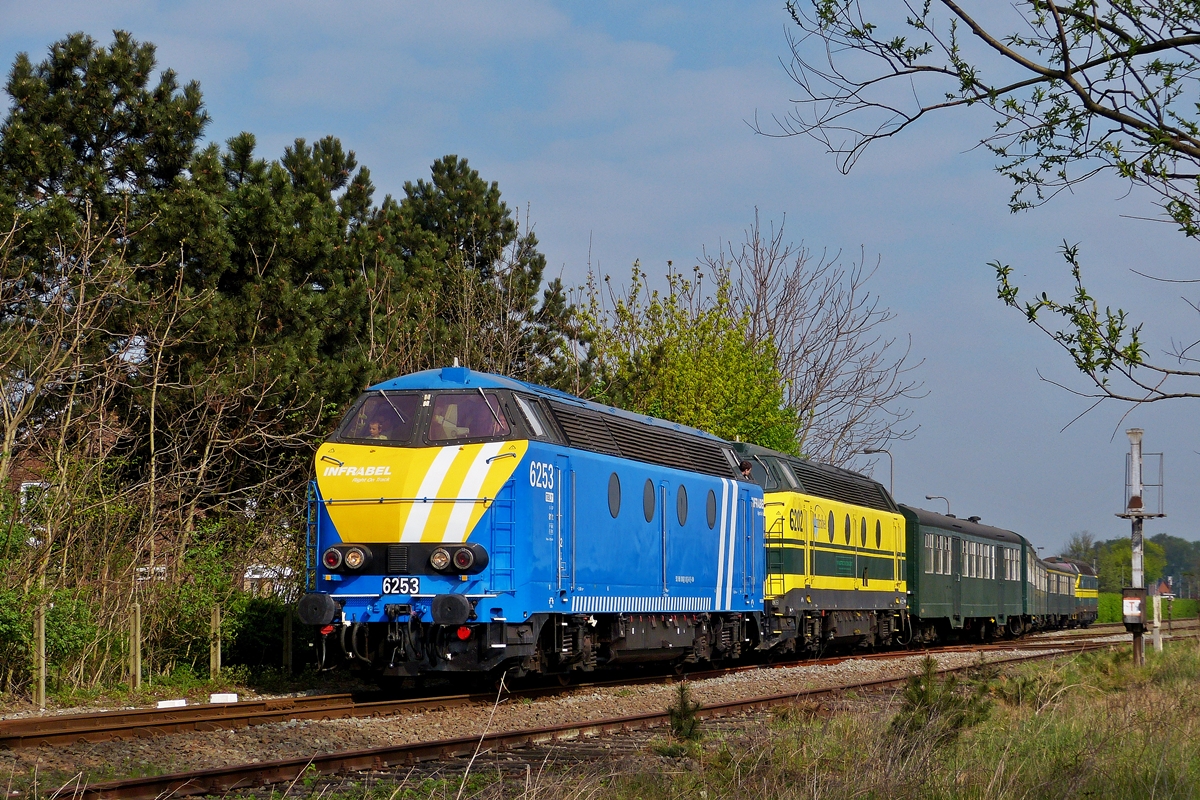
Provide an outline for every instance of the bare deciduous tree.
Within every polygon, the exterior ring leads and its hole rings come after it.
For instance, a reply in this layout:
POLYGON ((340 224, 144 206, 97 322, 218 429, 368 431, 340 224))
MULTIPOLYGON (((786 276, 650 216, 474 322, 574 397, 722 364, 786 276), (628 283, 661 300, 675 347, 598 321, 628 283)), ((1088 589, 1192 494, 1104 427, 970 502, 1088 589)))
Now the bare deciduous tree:
POLYGON ((914 430, 906 426, 912 412, 905 403, 922 396, 921 385, 911 374, 921 363, 910 364, 911 343, 902 347, 884 331, 894 316, 866 286, 877 268, 866 268, 863 259, 845 268, 837 256, 814 256, 806 247, 786 241, 783 223, 764 232, 757 212, 741 244, 723 246, 718 255, 705 254, 704 263, 717 274, 730 273, 737 307, 746 311, 750 321, 749 336, 756 340, 770 338, 775 346, 779 372, 787 382, 784 400, 799 416, 797 438, 801 452, 814 459, 838 465, 849 463, 860 450, 883 447, 889 442, 910 437, 914 430))

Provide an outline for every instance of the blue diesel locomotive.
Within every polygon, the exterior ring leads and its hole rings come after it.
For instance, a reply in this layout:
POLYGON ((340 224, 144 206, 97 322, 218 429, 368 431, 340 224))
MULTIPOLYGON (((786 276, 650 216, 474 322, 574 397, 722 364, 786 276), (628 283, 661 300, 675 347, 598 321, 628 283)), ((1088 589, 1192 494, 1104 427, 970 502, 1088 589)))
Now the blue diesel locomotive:
POLYGON ((756 621, 763 606, 763 489, 740 476, 730 444, 703 432, 587 402, 573 396, 507 378, 451 367, 407 376, 375 385, 359 399, 333 437, 318 449, 309 506, 310 591, 300 600, 300 619, 339 639, 347 656, 385 676, 409 676, 442 671, 489 671, 502 667, 512 675, 592 670, 598 665, 661 660, 715 661, 738 658, 744 647, 761 643, 756 621))

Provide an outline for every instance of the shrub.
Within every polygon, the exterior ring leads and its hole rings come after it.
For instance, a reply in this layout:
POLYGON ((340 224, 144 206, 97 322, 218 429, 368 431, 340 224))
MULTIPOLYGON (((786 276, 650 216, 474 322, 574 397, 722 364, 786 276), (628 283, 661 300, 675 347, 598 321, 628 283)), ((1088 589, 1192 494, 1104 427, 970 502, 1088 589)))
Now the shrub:
POLYGON ((669 721, 671 733, 677 738, 690 741, 700 738, 698 710, 702 707, 700 703, 693 701, 687 681, 681 681, 678 685, 675 700, 668 708, 669 721))
POLYGON ((890 723, 890 730, 896 735, 914 744, 921 740, 933 747, 949 743, 956 739, 960 733, 986 719, 991 707, 987 683, 979 683, 974 686, 960 686, 957 676, 952 674, 943 679, 938 677, 936 660, 927 656, 922 662, 920 671, 909 678, 902 694, 900 709, 890 723))

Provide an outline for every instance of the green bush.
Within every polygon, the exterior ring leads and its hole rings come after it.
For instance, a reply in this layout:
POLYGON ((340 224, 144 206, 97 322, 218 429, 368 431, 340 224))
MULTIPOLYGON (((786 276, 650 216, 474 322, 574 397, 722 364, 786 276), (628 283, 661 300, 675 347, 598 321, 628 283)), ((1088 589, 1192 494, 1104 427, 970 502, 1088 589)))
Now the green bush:
MULTIPOLYGON (((8 691, 25 679, 30 656, 30 648, 32 636, 33 614, 23 592, 16 589, 8 589, 0 587, 0 691, 8 691)), ((4 562, 0 562, 0 568, 4 567, 4 562)))
POLYGON ((259 597, 239 592, 231 601, 224 619, 223 634, 228 644, 224 652, 226 663, 244 665, 254 670, 266 668, 279 668, 283 666, 284 631, 285 619, 291 611, 291 607, 275 596, 259 597))
MULTIPOLYGON (((1122 621, 1122 601, 1121 594, 1113 592, 1103 592, 1099 593, 1098 616, 1098 623, 1116 623, 1122 621)), ((1171 618, 1175 620, 1188 619, 1195 619, 1198 614, 1197 600, 1191 599, 1176 599, 1171 602, 1170 607, 1171 618)), ((1168 602, 1164 599, 1162 603, 1162 621, 1166 623, 1168 615, 1168 602)), ((1152 610, 1148 608, 1148 614, 1152 614, 1152 610)))
POLYGON ((687 681, 680 681, 677 685, 676 697, 668 709, 669 724, 671 732, 677 738, 688 741, 692 741, 700 738, 699 718, 697 714, 701 707, 701 703, 693 701, 687 681))
POLYGON ((909 677, 902 695, 901 708, 892 720, 889 730, 912 743, 920 742, 935 748, 952 742, 965 730, 983 721, 988 715, 991 703, 987 696, 988 688, 985 682, 974 686, 960 685, 957 675, 951 674, 944 678, 938 677, 936 660, 928 656, 922 660, 921 671, 909 677))

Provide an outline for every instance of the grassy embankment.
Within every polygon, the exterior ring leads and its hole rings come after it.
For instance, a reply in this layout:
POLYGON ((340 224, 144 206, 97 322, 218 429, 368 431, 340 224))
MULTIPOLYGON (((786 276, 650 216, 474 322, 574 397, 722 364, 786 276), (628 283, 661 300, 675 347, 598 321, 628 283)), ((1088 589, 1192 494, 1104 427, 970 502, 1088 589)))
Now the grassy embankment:
POLYGON ((749 722, 735 733, 706 732, 703 721, 696 741, 658 739, 642 756, 591 766, 556 766, 552 759, 526 773, 502 775, 486 756, 475 763, 466 787, 459 777, 387 779, 367 785, 346 783, 335 789, 314 776, 294 787, 291 796, 337 800, 402 800, 406 798, 495 798, 569 800, 588 798, 687 800, 838 798, 1058 798, 1063 797, 1194 798, 1200 783, 1200 651, 1194 643, 1180 641, 1161 654, 1149 653, 1149 666, 1135 671, 1125 650, 1011 667, 1003 675, 989 669, 949 686, 937 678, 912 686, 889 701, 876 696, 780 708, 766 720, 749 722))
MULTIPOLYGON (((1101 592, 1099 596, 1098 613, 1098 623, 1121 622, 1121 595, 1117 593, 1101 592)), ((1173 619, 1195 619, 1197 615, 1197 601, 1192 599, 1177 599, 1172 601, 1170 613, 1173 619)), ((1162 600, 1162 617, 1165 624, 1168 613, 1168 601, 1162 600)))

